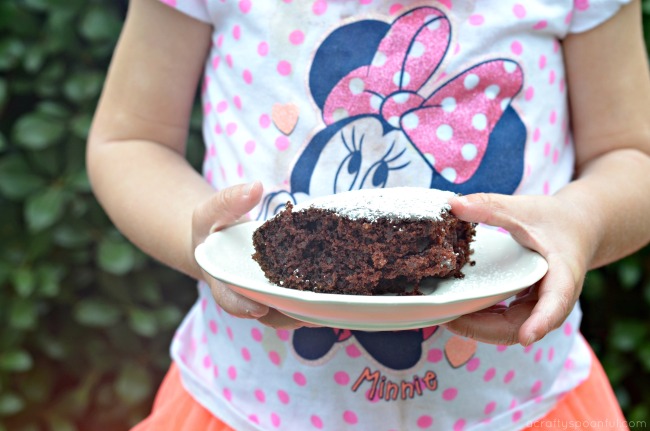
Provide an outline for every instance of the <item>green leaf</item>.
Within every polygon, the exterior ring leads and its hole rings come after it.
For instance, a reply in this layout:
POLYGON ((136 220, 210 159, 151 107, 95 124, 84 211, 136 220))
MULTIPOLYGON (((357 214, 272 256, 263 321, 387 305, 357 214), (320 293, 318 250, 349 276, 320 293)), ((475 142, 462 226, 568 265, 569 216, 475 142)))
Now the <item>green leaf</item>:
POLYGON ((25 217, 29 230, 33 232, 37 232, 51 226, 59 220, 63 214, 65 205, 68 195, 59 187, 51 187, 28 198, 25 207, 25 217))
POLYGON ((149 373, 143 368, 135 364, 126 364, 122 369, 115 384, 115 390, 120 399, 128 405, 133 405, 144 400, 150 395, 152 388, 152 382, 149 373))
POLYGON ((16 298, 11 304, 9 311, 9 326, 14 329, 21 330, 34 329, 37 324, 37 316, 38 318, 36 303, 33 301, 22 298, 16 298))
POLYGON ((147 337, 152 337, 158 333, 158 323, 155 314, 150 311, 135 308, 129 311, 129 326, 138 334, 147 337))
POLYGON ((80 33, 87 39, 94 42, 115 40, 118 34, 122 24, 121 20, 114 14, 112 10, 104 7, 96 6, 89 9, 82 17, 79 28, 80 33))
POLYGON ((8 101, 9 99, 9 94, 10 94, 8 85, 6 79, 2 78, 0 78, 0 111, 8 101))
POLYGON ((44 179, 32 172, 30 167, 24 159, 24 158, 18 155, 12 155, 0 160, 0 193, 12 199, 18 199, 23 198, 41 188, 45 185, 44 179))
POLYGON ((67 79, 64 85, 64 93, 70 100, 78 103, 95 99, 100 93, 103 83, 104 78, 102 74, 95 72, 87 72, 73 75, 67 79))
POLYGON ((136 262, 136 252, 133 246, 121 237, 109 237, 103 239, 99 245, 97 258, 99 266, 106 272, 117 275, 122 275, 127 273, 132 270, 136 262))
POLYGON ((13 68, 17 65, 24 54, 25 48, 24 42, 15 38, 4 37, 0 39, 0 70, 8 70, 13 68))
POLYGON ((93 327, 108 327, 114 325, 120 320, 122 313, 119 309, 105 300, 97 299, 84 299, 77 303, 74 309, 74 316, 77 322, 81 323, 83 325, 93 327))
POLYGON ((8 392, 0 393, 0 416, 9 416, 18 413, 24 409, 25 404, 22 398, 15 394, 8 392))
POLYGON ((13 350, 0 353, 0 369, 3 370, 17 372, 21 372, 29 370, 33 366, 33 361, 31 355, 27 352, 23 350, 13 350))
POLYGON ((640 347, 641 342, 649 330, 644 321, 626 320, 622 320, 614 323, 611 332, 611 341, 614 347, 621 351, 627 352, 632 351, 640 347))
POLYGON ((34 272, 29 268, 23 267, 19 267, 14 270, 11 275, 12 282, 15 290, 17 294, 21 297, 27 297, 31 295, 35 289, 36 285, 36 278, 34 272))
POLYGON ((65 132, 65 125, 61 120, 41 113, 29 113, 19 118, 16 122, 13 129, 13 138, 16 143, 28 149, 37 150, 46 148, 58 142, 63 136, 65 132))

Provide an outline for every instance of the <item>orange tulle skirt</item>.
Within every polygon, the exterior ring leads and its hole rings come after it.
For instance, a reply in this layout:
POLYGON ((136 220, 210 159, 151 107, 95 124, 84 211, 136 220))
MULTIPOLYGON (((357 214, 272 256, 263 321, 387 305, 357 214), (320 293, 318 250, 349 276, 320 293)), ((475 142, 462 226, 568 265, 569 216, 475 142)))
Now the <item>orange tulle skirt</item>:
MULTIPOLYGON (((544 417, 528 425, 524 430, 566 430, 577 429, 610 430, 629 430, 607 377, 599 361, 592 352, 593 358, 590 375, 587 380, 563 397, 553 410, 544 417)), ((149 417, 135 427, 130 431, 233 431, 233 429, 217 418, 193 399, 182 386, 179 371, 176 365, 172 364, 159 390, 149 417)))

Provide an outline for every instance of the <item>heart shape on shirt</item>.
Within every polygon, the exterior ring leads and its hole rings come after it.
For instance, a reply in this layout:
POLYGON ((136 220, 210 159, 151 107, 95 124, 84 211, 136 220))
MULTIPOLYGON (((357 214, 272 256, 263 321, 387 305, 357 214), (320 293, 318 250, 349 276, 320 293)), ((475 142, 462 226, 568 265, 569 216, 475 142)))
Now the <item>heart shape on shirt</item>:
POLYGON ((273 123, 279 131, 286 135, 291 134, 297 124, 299 116, 299 109, 295 104, 291 103, 282 104, 280 103, 275 103, 272 107, 272 111, 271 115, 273 123))
POLYGON ((444 350, 446 358, 452 367, 457 368, 467 363, 472 357, 476 351, 477 345, 476 340, 471 339, 458 336, 453 336, 446 342, 444 350))

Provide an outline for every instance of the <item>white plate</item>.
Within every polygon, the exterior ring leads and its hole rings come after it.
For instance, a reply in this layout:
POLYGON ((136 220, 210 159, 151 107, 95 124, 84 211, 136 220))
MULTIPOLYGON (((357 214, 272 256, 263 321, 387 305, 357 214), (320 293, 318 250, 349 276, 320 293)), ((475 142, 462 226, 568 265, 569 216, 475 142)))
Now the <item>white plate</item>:
POLYGON ((472 245, 474 266, 467 265, 463 268, 464 278, 424 281, 421 286, 424 295, 414 296, 361 296, 318 293, 284 288, 268 282, 258 264, 251 257, 254 252, 251 235, 262 222, 245 222, 212 234, 195 251, 196 262, 211 276, 231 285, 235 291, 256 301, 277 309, 290 316, 303 321, 336 328, 375 331, 419 328, 440 324, 454 319, 462 315, 483 309, 507 299, 541 279, 548 269, 547 261, 539 254, 521 246, 509 234, 478 225, 475 240, 472 245))

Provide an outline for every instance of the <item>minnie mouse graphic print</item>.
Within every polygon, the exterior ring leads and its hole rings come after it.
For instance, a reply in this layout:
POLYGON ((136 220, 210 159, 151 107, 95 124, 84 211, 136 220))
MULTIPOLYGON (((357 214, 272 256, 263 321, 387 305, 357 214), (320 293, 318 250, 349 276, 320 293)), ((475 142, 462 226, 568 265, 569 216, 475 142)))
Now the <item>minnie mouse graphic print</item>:
MULTIPOLYGON (((626 0, 464 0, 414 1, 378 0, 163 0, 184 13, 214 25, 213 42, 206 66, 202 92, 205 146, 204 176, 217 188, 255 180, 264 182, 265 198, 252 215, 263 220, 278 212, 286 203, 354 189, 405 186, 429 187, 463 193, 551 194, 571 180, 574 160, 561 41, 568 33, 586 31, 611 17, 626 0)), ((293 331, 271 329, 255 321, 233 318, 216 305, 207 286, 199 283, 199 299, 178 330, 170 350, 189 393, 215 415, 237 430, 297 429, 302 430, 517 430, 548 412, 560 397, 587 377, 591 356, 579 332, 580 310, 577 306, 563 325, 530 347, 488 345, 457 336, 437 326, 406 331, 363 332, 329 328, 303 328, 293 331)))

